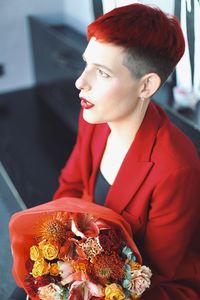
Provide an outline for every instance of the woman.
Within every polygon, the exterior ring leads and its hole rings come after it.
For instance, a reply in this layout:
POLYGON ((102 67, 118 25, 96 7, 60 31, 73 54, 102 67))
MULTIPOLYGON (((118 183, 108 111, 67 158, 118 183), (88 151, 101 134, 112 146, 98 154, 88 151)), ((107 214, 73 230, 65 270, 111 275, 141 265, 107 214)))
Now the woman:
POLYGON ((117 8, 99 18, 88 26, 88 45, 83 55, 86 66, 83 72, 76 82, 76 86, 80 91, 80 97, 82 109, 80 116, 79 130, 76 144, 70 158, 62 171, 60 178, 60 185, 54 196, 54 200, 66 196, 81 197, 89 201, 93 201, 111 208, 125 217, 131 224, 145 264, 150 266, 153 271, 152 287, 143 295, 142 300, 165 300, 200 299, 200 279, 199 228, 200 163, 195 148, 185 135, 172 125, 162 109, 149 101, 153 95, 166 80, 184 53, 184 39, 179 25, 176 19, 163 13, 159 9, 139 4, 133 4, 128 6, 117 8))
POLYGON ((187 137, 171 123, 161 108, 151 102, 151 98, 169 76, 184 53, 184 38, 178 22, 175 18, 165 14, 159 9, 139 4, 133 4, 128 6, 117 8, 99 18, 88 26, 88 45, 83 55, 86 66, 83 72, 76 82, 76 86, 80 91, 80 98, 82 109, 80 114, 79 129, 76 144, 71 155, 60 176, 60 185, 54 196, 54 200, 66 196, 78 197, 104 205, 123 215, 131 225, 134 233, 134 239, 137 243, 142 255, 144 264, 148 265, 153 271, 152 285, 142 296, 141 300, 173 300, 200 299, 200 284, 199 225, 200 163, 195 148, 187 137))

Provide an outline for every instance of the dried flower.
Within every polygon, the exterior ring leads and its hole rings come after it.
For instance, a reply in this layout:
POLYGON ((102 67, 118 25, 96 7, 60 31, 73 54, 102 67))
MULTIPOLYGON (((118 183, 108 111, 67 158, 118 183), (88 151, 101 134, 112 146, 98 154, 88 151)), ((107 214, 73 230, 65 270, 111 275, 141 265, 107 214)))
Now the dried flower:
POLYGON ((103 250, 103 249, 100 244, 99 241, 98 237, 96 238, 88 237, 90 238, 87 238, 85 242, 80 244, 80 246, 86 255, 86 256, 89 260, 91 259, 102 252, 103 250))

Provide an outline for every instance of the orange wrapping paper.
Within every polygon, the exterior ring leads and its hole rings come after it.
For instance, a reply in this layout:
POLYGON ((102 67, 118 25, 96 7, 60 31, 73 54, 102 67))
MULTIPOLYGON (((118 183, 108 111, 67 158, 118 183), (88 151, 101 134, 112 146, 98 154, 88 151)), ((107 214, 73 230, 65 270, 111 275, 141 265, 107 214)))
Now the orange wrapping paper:
MULTIPOLYGON (((33 243, 34 227, 37 221, 41 216, 45 214, 58 212, 62 211, 76 213, 90 214, 100 218, 109 224, 113 224, 115 227, 120 229, 124 238, 124 240, 127 244, 133 251, 136 257, 137 257, 137 261, 141 264, 142 260, 138 249, 136 245, 133 240, 131 227, 125 220, 123 217, 110 209, 78 198, 65 197, 57 200, 53 201, 16 213, 11 217, 9 225, 10 236, 12 253, 13 255, 13 269, 12 267, 13 276, 18 286, 24 288, 24 280, 27 274, 27 271, 25 267, 25 263, 29 256, 29 250, 33 243)), ((32 299, 38 299, 38 297, 32 297, 32 299)))

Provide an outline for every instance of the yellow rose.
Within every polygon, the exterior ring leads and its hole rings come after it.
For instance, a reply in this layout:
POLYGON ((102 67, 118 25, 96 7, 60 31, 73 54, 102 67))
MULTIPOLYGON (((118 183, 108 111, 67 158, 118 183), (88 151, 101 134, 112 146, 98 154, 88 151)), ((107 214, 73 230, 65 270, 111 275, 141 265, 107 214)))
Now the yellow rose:
POLYGON ((113 283, 109 285, 105 288, 105 300, 121 300, 125 299, 125 294, 124 294, 122 289, 120 285, 113 283))
POLYGON ((33 266, 32 272, 31 273, 34 278, 41 276, 45 274, 48 274, 49 272, 49 265, 45 260, 41 258, 42 259, 40 259, 36 261, 35 262, 33 266))
POLYGON ((30 249, 30 259, 33 261, 35 261, 41 258, 42 258, 42 254, 38 246, 31 246, 30 249))
POLYGON ((59 275, 59 271, 58 264, 56 263, 52 263, 50 266, 50 267, 49 271, 50 275, 55 276, 59 275))
POLYGON ((57 258, 59 251, 59 250, 58 246, 54 245, 50 243, 45 243, 47 244, 43 244, 45 245, 41 247, 42 251, 42 253, 44 257, 45 258, 49 260, 53 260, 53 259, 57 258))

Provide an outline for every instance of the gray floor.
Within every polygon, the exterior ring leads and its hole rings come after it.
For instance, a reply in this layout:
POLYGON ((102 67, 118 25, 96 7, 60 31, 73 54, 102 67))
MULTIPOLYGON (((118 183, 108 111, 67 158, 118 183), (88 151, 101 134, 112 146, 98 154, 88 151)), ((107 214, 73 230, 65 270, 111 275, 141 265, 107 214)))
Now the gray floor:
POLYGON ((9 236, 8 225, 11 215, 15 212, 26 208, 23 202, 11 181, 7 174, 5 169, 0 161, 0 229, 1 227, 0 236, 0 300, 6 300, 11 293, 15 285, 14 280, 12 276, 12 257, 10 249, 10 241, 9 236))

